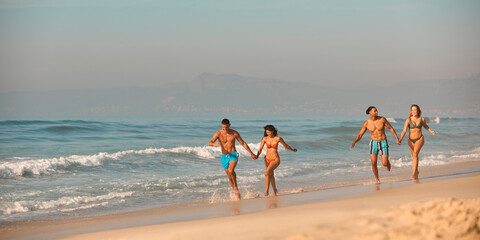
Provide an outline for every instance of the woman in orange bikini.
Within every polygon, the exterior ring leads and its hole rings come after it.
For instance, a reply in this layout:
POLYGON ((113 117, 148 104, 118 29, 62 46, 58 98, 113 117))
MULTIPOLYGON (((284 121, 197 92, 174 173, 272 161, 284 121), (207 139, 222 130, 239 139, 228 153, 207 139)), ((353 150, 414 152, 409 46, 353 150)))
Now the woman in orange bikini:
POLYGON ((264 136, 262 140, 257 154, 257 158, 261 154, 264 144, 267 148, 267 152, 265 158, 265 164, 266 168, 265 175, 265 179, 266 187, 265 196, 269 196, 269 187, 271 183, 273 190, 273 196, 276 196, 277 192, 274 174, 274 170, 279 166, 280 162, 280 158, 277 149, 280 142, 285 148, 297 153, 297 149, 293 149, 287 144, 284 141, 281 137, 277 136, 277 131, 273 125, 268 125, 263 128, 265 129, 264 136))
POLYGON ((406 119, 403 131, 399 140, 401 143, 406 133, 408 127, 409 131, 408 145, 410 149, 413 158, 412 163, 413 172, 411 178, 417 180, 419 172, 418 169, 418 165, 419 161, 418 156, 420 151, 424 144, 424 137, 421 130, 422 126, 431 133, 435 136, 435 132, 429 128, 424 118, 421 117, 421 111, 419 106, 414 103, 411 107, 411 111, 409 117, 406 119))

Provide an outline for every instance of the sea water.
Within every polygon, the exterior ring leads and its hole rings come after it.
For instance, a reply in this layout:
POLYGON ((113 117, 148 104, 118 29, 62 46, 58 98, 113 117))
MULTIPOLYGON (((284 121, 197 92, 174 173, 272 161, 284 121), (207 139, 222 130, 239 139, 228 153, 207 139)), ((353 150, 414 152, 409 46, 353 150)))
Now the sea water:
MULTIPOLYGON (((59 120, 55 121, 0 121, 0 222, 39 220, 80 217, 139 210, 176 204, 202 202, 223 202, 232 200, 232 191, 220 162, 221 148, 207 145, 216 131, 221 129, 220 118, 198 118, 110 121, 59 120)), ((280 194, 294 193, 304 189, 338 183, 347 183, 361 179, 369 179, 366 184, 374 182, 368 150, 369 133, 351 150, 350 145, 358 134, 365 119, 338 118, 318 118, 264 119, 263 118, 231 118, 232 129, 237 130, 253 151, 257 153, 265 125, 272 124, 278 129, 278 134, 293 148, 299 149, 296 153, 279 146, 281 163, 275 172, 276 180, 280 194)), ((438 133, 434 136, 424 129, 425 143, 420 156, 420 168, 464 161, 478 160, 480 156, 480 118, 449 118, 427 117, 427 124, 438 133)), ((263 196, 265 185, 263 156, 254 161, 245 149, 237 144, 240 157, 236 170, 239 189, 245 199, 263 196)), ((391 133, 386 129, 390 147, 390 158, 394 171, 404 168, 411 169, 412 158, 407 143, 408 133, 400 147, 391 133)), ((405 119, 388 118, 400 137, 405 119)), ((387 174, 384 168, 380 168, 380 179, 387 174)))

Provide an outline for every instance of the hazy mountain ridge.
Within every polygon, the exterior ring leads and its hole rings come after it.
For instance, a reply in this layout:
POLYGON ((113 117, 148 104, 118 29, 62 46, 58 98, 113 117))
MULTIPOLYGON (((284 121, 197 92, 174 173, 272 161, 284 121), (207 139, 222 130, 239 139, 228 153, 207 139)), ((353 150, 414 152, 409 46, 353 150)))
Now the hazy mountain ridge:
POLYGON ((326 114, 354 115, 363 114, 365 108, 371 105, 377 106, 382 114, 402 116, 408 113, 410 104, 415 103, 419 104, 425 112, 439 116, 455 115, 466 116, 480 116, 480 74, 463 79, 402 82, 390 85, 376 86, 359 86, 347 88, 336 88, 306 83, 296 83, 282 80, 254 78, 231 74, 222 74, 204 73, 187 83, 175 83, 156 88, 101 89, 91 90, 71 90, 43 92, 20 92, 0 93, 0 115, 1 119, 45 118, 121 117, 126 116, 158 116, 183 113, 205 114, 224 113, 235 114, 326 114))

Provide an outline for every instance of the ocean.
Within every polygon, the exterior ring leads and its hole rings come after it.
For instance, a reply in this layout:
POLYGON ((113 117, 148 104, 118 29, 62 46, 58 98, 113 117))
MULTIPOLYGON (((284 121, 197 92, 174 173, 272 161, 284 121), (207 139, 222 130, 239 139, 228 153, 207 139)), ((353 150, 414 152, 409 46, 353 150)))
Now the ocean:
MULTIPOLYGON (((209 117, 196 118, 172 118, 149 120, 99 121, 72 120, 38 121, 0 121, 0 222, 56 219, 91 216, 148 209, 158 207, 203 202, 214 203, 232 201, 232 191, 220 162, 221 148, 208 146, 209 141, 217 130, 221 129, 220 119, 209 117)), ((265 124, 273 124, 278 130, 278 134, 292 147, 299 150, 295 153, 279 147, 281 162, 275 173, 279 194, 289 194, 336 184, 346 185, 350 183, 375 184, 368 153, 369 135, 368 131, 353 150, 349 147, 360 130, 365 117, 354 119, 345 117, 276 119, 268 120, 253 117, 230 118, 232 129, 237 130, 253 151, 257 152, 265 124)), ((457 162, 480 159, 480 118, 451 118, 427 117, 427 123, 437 133, 434 137, 424 129, 425 143, 420 155, 420 169, 457 162)), ((263 197, 265 186, 264 176, 265 166, 262 157, 254 161, 242 146, 236 145, 241 157, 236 168, 239 189, 245 199, 263 197)), ((385 130, 389 141, 392 172, 410 169, 412 159, 407 143, 408 133, 400 147, 391 133, 385 130)), ((405 118, 387 118, 400 136, 405 118)), ((379 172, 381 181, 388 175, 379 158, 379 172)), ((405 179, 410 177, 408 170, 405 179)))

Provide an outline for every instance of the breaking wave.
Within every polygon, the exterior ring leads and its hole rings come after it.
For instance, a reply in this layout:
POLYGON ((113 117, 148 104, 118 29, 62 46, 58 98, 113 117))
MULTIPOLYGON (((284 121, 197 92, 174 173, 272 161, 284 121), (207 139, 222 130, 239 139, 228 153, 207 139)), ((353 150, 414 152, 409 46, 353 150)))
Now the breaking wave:
MULTIPOLYGON (((201 146, 203 147, 187 147, 165 148, 149 148, 142 150, 129 150, 112 153, 101 152, 93 155, 76 155, 39 159, 34 159, 22 157, 13 157, 12 159, 21 161, 5 162, 0 164, 0 179, 13 178, 20 176, 39 175, 48 175, 54 172, 58 169, 76 165, 88 167, 95 167, 102 166, 105 161, 118 160, 127 155, 148 155, 166 153, 172 153, 190 155, 205 159, 213 159, 221 155, 221 151, 219 147, 201 146)), ((240 154, 249 156, 249 153, 240 146, 236 147, 240 154)), ((255 152, 259 144, 249 144, 251 149, 255 152)))
POLYGON ((118 198, 122 199, 126 197, 132 196, 133 192, 112 192, 105 195, 95 196, 83 196, 63 197, 59 199, 54 200, 42 201, 38 200, 24 201, 7 202, 0 205, 0 211, 5 215, 9 215, 15 213, 22 213, 41 210, 56 209, 64 212, 73 211, 80 209, 84 209, 108 205, 110 200, 118 198))

